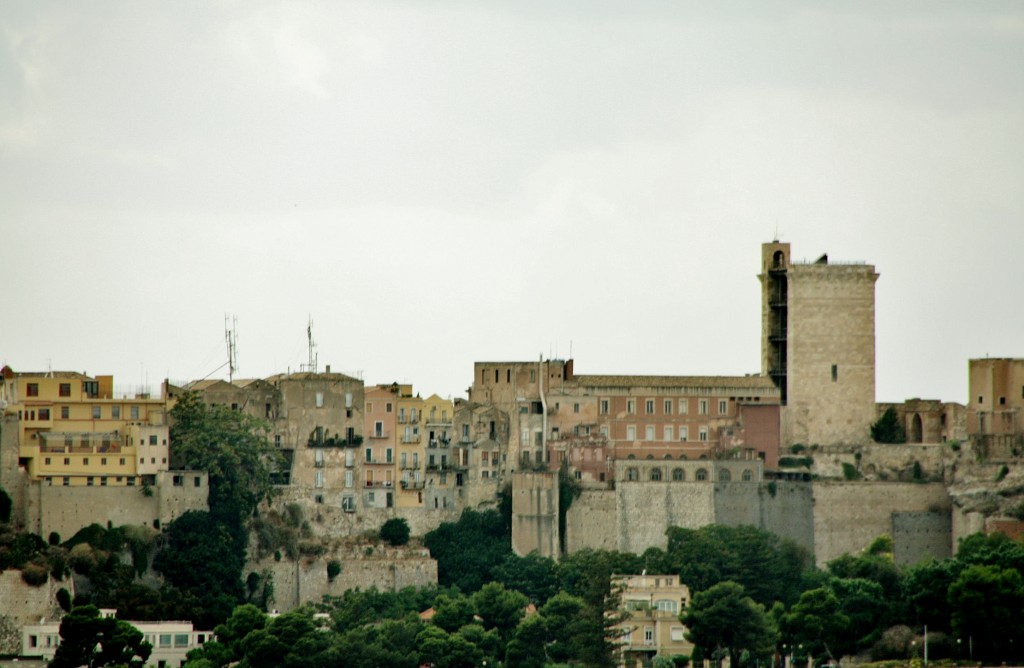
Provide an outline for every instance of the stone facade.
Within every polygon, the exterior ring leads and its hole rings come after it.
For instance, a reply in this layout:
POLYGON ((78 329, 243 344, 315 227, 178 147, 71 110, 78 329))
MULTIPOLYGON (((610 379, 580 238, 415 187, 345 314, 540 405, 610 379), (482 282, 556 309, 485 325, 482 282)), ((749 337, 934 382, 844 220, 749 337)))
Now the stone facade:
POLYGON ((536 552, 541 556, 557 559, 560 555, 559 506, 559 488, 557 474, 546 472, 526 473, 520 472, 513 475, 512 496, 512 547, 516 554, 523 555, 536 552))
POLYGON ((1010 460, 1024 455, 1024 359, 994 358, 969 360, 969 401, 967 407, 967 428, 971 439, 980 446, 986 457, 1010 460))
POLYGON ((49 578, 46 584, 35 588, 22 581, 20 570, 8 570, 0 572, 0 604, 3 608, 0 612, 0 655, 18 655, 21 651, 21 629, 28 624, 38 623, 41 619, 59 620, 64 614, 56 602, 56 594, 59 589, 66 588, 73 597, 75 592, 72 580, 59 581, 49 578))
POLYGON ((813 444, 864 443, 869 439, 869 428, 875 414, 875 281, 879 278, 873 266, 865 264, 831 264, 825 255, 811 264, 792 261, 790 244, 776 242, 762 245, 762 373, 772 378, 780 388, 783 403, 781 437, 783 446, 796 443, 813 444))
POLYGON ((428 549, 413 547, 386 547, 378 545, 358 545, 345 548, 316 559, 283 560, 277 562, 272 556, 247 563, 247 570, 259 573, 268 572, 272 575, 274 587, 273 607, 281 611, 286 611, 307 603, 320 603, 325 595, 340 596, 347 590, 359 588, 364 589, 375 587, 380 590, 396 592, 406 587, 425 587, 437 584, 437 562, 431 558, 428 549), (327 564, 335 559, 341 563, 341 573, 332 580, 327 576, 327 564))

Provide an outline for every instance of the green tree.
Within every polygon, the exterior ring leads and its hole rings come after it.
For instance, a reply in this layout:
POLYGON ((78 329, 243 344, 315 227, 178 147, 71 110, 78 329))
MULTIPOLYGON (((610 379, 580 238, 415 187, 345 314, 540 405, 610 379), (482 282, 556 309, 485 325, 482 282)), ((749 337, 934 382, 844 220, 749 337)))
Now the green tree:
POLYGON ((1017 570, 990 565, 973 565, 966 568, 950 587, 948 597, 952 612, 952 624, 954 632, 961 638, 973 637, 974 655, 984 660, 996 661, 1011 658, 1008 653, 1014 648, 1009 643, 1010 639, 1020 637, 1021 615, 1024 610, 1024 580, 1017 570))
POLYGON ((220 405, 207 405, 196 392, 186 392, 171 411, 171 466, 175 468, 206 471, 209 475, 209 501, 210 511, 218 521, 239 524, 251 515, 259 501, 272 495, 271 471, 279 468, 282 461, 280 453, 269 444, 267 437, 269 426, 262 421, 220 405))
POLYGON ((776 601, 794 602, 802 590, 804 572, 812 567, 811 555, 791 541, 784 540, 773 534, 750 526, 733 527, 718 525, 709 525, 696 530, 671 527, 667 530, 668 542, 665 565, 670 572, 679 574, 682 581, 695 591, 705 590, 720 582, 732 581, 742 585, 750 597, 767 607, 776 601))
POLYGON ((454 632, 463 626, 472 622, 476 611, 471 599, 460 594, 446 594, 439 596, 435 604, 435 613, 431 621, 435 625, 450 633, 454 632))
POLYGON ((585 635, 586 622, 584 602, 581 598, 562 592, 553 596, 540 608, 539 613, 545 623, 547 631, 547 646, 549 658, 553 661, 564 662, 581 656, 581 642, 585 635))
POLYGON ((438 582, 443 586, 455 586, 465 592, 475 592, 485 583, 494 580, 493 570, 511 551, 511 539, 501 515, 495 510, 481 511, 465 509, 457 523, 445 523, 424 536, 424 543, 438 564, 438 582))
POLYGON ((523 593, 507 589, 502 583, 492 582, 485 585, 472 596, 472 602, 477 614, 481 618, 484 629, 496 629, 504 642, 508 640, 523 617, 529 600, 523 593))
POLYGON ((873 440, 878 443, 897 444, 906 443, 906 435, 905 430, 899 419, 898 415, 893 407, 889 407, 876 422, 871 425, 871 435, 873 440))
POLYGON ((75 607, 61 622, 59 633, 62 639, 52 661, 48 664, 50 668, 76 668, 83 665, 92 668, 104 666, 125 666, 129 668, 143 668, 153 649, 139 630, 122 620, 101 617, 99 610, 94 605, 75 607))
POLYGON ((380 530, 380 538, 392 546, 400 546, 405 545, 409 542, 410 534, 410 529, 407 521, 403 518, 392 518, 385 521, 380 530))
POLYGON ((907 568, 901 574, 900 588, 903 594, 906 607, 907 621, 912 623, 914 627, 928 626, 931 630, 951 632, 951 613, 948 600, 949 587, 959 576, 966 566, 957 559, 936 560, 932 559, 907 568))
POLYGON ((816 656, 826 655, 833 660, 840 656, 839 641, 849 625, 849 619, 841 610, 839 600, 829 588, 820 588, 803 592, 791 612, 783 616, 783 627, 790 640, 794 643, 802 644, 807 651, 816 656))
POLYGON ((559 591, 556 565, 553 559, 541 556, 535 551, 523 557, 513 554, 507 554, 500 564, 492 570, 495 581, 503 583, 507 587, 521 592, 537 605, 541 605, 559 591))
POLYGON ((154 561, 154 567, 164 575, 168 582, 182 592, 182 609, 178 612, 201 628, 211 628, 228 617, 237 604, 244 600, 244 587, 242 581, 245 556, 245 533, 240 526, 219 523, 208 513, 201 511, 188 511, 169 525, 165 536, 166 544, 154 561))
POLYGON ((956 559, 966 565, 993 565, 1004 569, 1009 568, 1017 571, 1024 575, 1024 543, 1018 540, 1014 540, 1002 533, 985 534, 980 532, 966 537, 960 541, 956 559))
POLYGON ((720 657, 723 651, 728 651, 732 666, 738 666, 741 654, 745 651, 752 655, 767 657, 773 653, 778 634, 776 627, 762 605, 747 596, 742 585, 727 581, 715 585, 705 591, 701 591, 693 596, 690 604, 680 617, 682 623, 688 627, 688 639, 707 652, 712 651, 720 657))
POLYGON ((506 655, 506 666, 521 668, 543 668, 547 660, 545 649, 545 640, 547 636, 547 629, 544 621, 540 616, 534 615, 523 620, 516 629, 512 639, 507 646, 506 655))

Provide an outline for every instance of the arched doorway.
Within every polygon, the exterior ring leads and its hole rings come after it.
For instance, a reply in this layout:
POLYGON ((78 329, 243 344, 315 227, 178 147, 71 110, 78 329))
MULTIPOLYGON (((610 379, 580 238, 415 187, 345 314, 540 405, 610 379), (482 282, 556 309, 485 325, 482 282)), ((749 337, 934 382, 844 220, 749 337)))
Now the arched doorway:
POLYGON ((922 419, 919 413, 915 413, 911 421, 910 438, 910 442, 917 443, 922 443, 923 437, 922 419))

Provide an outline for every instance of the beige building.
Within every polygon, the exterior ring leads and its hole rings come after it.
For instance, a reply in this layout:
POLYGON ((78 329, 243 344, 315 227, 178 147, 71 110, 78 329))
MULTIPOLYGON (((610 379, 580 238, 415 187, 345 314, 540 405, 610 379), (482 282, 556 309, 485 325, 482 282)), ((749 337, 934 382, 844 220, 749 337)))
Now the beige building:
POLYGON ((114 392, 113 376, 92 377, 76 372, 35 372, 17 373, 5 366, 0 373, 0 403, 6 416, 17 416, 16 434, 4 434, 5 443, 17 448, 18 466, 27 472, 29 480, 57 486, 137 486, 155 484, 157 474, 169 470, 169 434, 167 420, 167 401, 142 393, 127 395, 114 392))
POLYGON ((619 651, 620 655, 619 667, 628 668, 639 668, 650 665, 656 655, 668 658, 677 655, 691 656, 694 645, 685 638, 686 630, 678 617, 690 600, 689 588, 679 581, 678 575, 612 575, 612 588, 621 590, 621 600, 619 612, 625 619, 616 627, 621 631, 619 651))
MULTIPOLYGON (((209 631, 195 631, 192 623, 187 621, 129 621, 129 623, 141 632, 152 647, 152 652, 145 666, 164 668, 178 667, 185 664, 188 652, 201 646, 214 637, 209 631)), ((29 658, 40 658, 51 662, 61 639, 59 633, 60 621, 44 621, 37 624, 26 625, 22 629, 21 656, 29 658)), ((106 617, 116 617, 116 610, 108 609, 101 609, 101 616, 106 617)))
POLYGON ((762 245, 762 265, 759 277, 762 285, 762 375, 771 378, 780 390, 782 407, 781 440, 783 447, 797 443, 830 445, 866 443, 870 438, 870 426, 875 418, 875 285, 878 276, 873 266, 863 263, 834 263, 825 254, 813 262, 797 262, 792 258, 790 244, 775 241, 762 245))
POLYGON ((1024 359, 999 358, 969 359, 969 393, 967 409, 967 428, 969 435, 992 455, 1004 456, 1024 454, 1024 359))

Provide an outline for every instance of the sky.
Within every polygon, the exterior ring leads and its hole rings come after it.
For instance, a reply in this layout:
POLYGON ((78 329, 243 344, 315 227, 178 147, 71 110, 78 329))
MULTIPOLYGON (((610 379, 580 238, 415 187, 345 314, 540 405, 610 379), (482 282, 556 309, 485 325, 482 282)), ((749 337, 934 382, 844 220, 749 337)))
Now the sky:
POLYGON ((1019 2, 703 2, 634 0, 630 2, 309 1, 64 2, 0 0, 0 357, 16 371, 72 370, 113 375, 120 388, 226 376, 225 315, 236 321, 238 378, 294 371, 307 361, 307 323, 311 319, 318 363, 374 383, 409 382, 423 395, 464 396, 476 362, 571 357, 582 374, 739 375, 760 371, 760 245, 775 238, 791 243, 794 258, 865 261, 876 266, 876 396, 880 402, 917 397, 965 402, 969 358, 1024 356, 1024 5, 1019 2))

